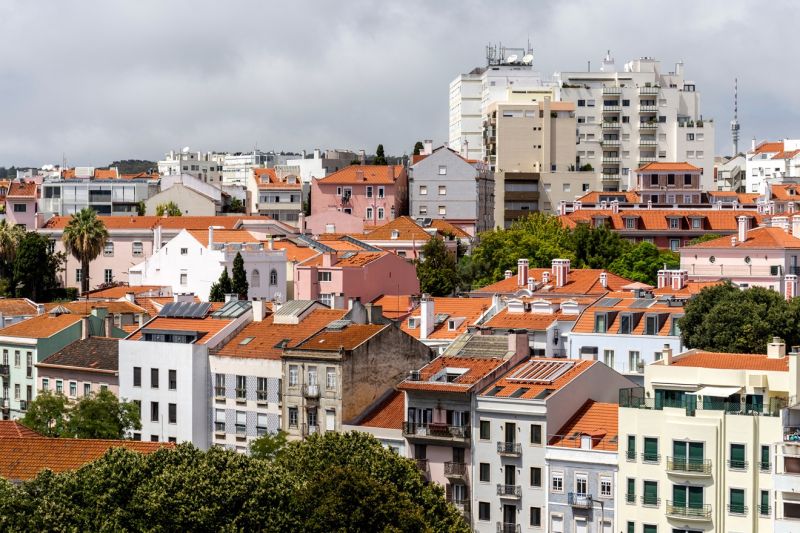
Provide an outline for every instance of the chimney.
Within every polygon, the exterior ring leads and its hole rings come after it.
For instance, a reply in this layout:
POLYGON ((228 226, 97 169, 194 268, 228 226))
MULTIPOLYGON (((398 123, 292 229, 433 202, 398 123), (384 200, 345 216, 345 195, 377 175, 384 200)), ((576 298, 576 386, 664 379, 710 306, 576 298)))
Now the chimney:
POLYGON ((334 266, 337 262, 337 256, 335 252, 323 252, 322 257, 322 267, 330 267, 334 266))
POLYGON ((233 301, 238 301, 239 299, 239 295, 234 293, 226 293, 225 296, 225 303, 227 303, 233 301))
POLYGON ((526 357, 530 355, 530 348, 528 336, 528 331, 525 329, 510 329, 507 335, 508 347, 508 352, 511 352, 513 355, 526 357))
POLYGON ((36 307, 36 313, 37 315, 41 315, 45 313, 45 308, 44 304, 38 304, 37 302, 36 307))
POLYGON ((321 157, 321 152, 319 148, 315 148, 313 151, 313 157, 315 160, 319 160, 321 157))
POLYGON ((734 236, 732 236, 731 239, 731 245, 732 247, 736 247, 737 243, 737 238, 734 236))
POLYGON ((81 319, 81 339, 84 340, 88 338, 91 334, 90 329, 90 320, 89 316, 83 316, 81 319))
POLYGON ((251 306, 253 313, 253 322, 259 322, 263 321, 266 313, 266 308, 264 300, 254 300, 251 302, 251 306))
POLYGON ((513 274, 511 270, 506 270, 504 273, 504 279, 508 279, 512 277, 513 274))
POLYGON ((662 351, 662 359, 665 365, 671 365, 673 362, 673 354, 671 346, 668 344, 664 344, 662 351))
POLYGON ((604 271, 600 273, 600 280, 599 278, 600 283, 603 288, 607 288, 608 286, 608 281, 607 272, 604 271))
POLYGON ((741 217, 737 217, 738 225, 738 242, 746 242, 746 237, 748 226, 748 217, 744 216, 739 216, 741 217))
POLYGON ((542 283, 545 285, 549 284, 550 280, 550 272, 548 271, 544 271, 542 275, 542 283))
POLYGON ((213 226, 209 226, 208 231, 208 248, 211 249, 214 243, 214 228, 213 226))
POLYGON ((112 337, 113 329, 113 315, 109 314, 104 319, 104 336, 110 338, 112 337))
POLYGON ((366 162, 365 150, 359 150, 358 155, 359 164, 363 166, 366 162))
POLYGON ((767 348, 767 354, 768 358, 773 359, 778 359, 782 358, 786 356, 786 345, 780 337, 773 337, 772 342, 768 343, 767 348))
POLYGON ((132 292, 126 292, 124 296, 125 301, 136 304, 135 303, 135 294, 132 292))
POLYGON ((423 294, 420 300, 420 333, 419 340, 425 340, 432 333, 434 326, 434 319, 435 315, 434 302, 429 294, 423 294))
POLYGON ((666 287, 669 274, 669 271, 665 269, 660 269, 657 274, 657 288, 660 289, 666 287))
POLYGON ((432 153, 433 149, 432 150, 433 141, 429 139, 427 139, 423 141, 423 149, 422 154, 425 155, 429 155, 432 153))
POLYGON ((791 218, 792 236, 796 238, 800 238, 800 215, 793 215, 791 218))
POLYGON ((535 290, 535 280, 533 277, 529 277, 528 276, 527 287, 530 292, 534 292, 535 290))
POLYGON ((756 146, 756 141, 755 137, 754 137, 751 142, 751 150, 755 150, 756 146))
POLYGON ((194 294, 190 292, 191 293, 178 293, 173 295, 173 301, 181 303, 189 303, 194 302, 194 294))
POLYGON ((382 309, 382 305, 377 305, 370 303, 365 304, 367 316, 367 324, 383 324, 382 309))
POLYGON ((793 298, 797 296, 798 280, 798 276, 794 274, 789 274, 785 276, 785 286, 784 291, 785 299, 788 301, 792 300, 793 298))
POLYGON ((676 270, 672 271, 671 280, 671 288, 676 291, 681 290, 685 287, 688 280, 688 270, 676 270))
POLYGON ((300 234, 305 234, 306 227, 305 214, 301 211, 298 216, 298 230, 300 234))
POLYGON ((612 213, 619 213, 619 201, 617 200, 613 200, 611 203, 611 207, 612 213))
POLYGON ((582 209, 582 202, 577 200, 574 202, 573 203, 573 211, 578 211, 582 209))
POLYGON ((568 280, 568 275, 570 267, 570 259, 552 259, 552 272, 556 287, 559 288, 565 286, 568 280))
POLYGON ((274 237, 272 236, 270 236, 268 240, 268 250, 274 250, 274 237))
POLYGON ((650 210, 652 209, 653 205, 652 199, 649 199, 647 203, 647 209, 650 210))
POLYGON ((527 281, 528 277, 529 263, 528 259, 523 259, 518 259, 517 278, 517 282, 519 287, 524 287, 527 281))

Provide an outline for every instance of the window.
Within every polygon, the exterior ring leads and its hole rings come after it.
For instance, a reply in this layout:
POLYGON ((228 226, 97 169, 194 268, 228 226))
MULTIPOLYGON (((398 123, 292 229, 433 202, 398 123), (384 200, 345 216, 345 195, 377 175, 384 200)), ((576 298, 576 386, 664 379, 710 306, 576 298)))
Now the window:
POLYGON ((139 257, 143 256, 143 243, 141 242, 136 241, 132 243, 132 255, 135 257, 139 257))
POLYGON ((333 294, 331 293, 322 293, 324 294, 320 294, 319 301, 323 304, 329 307, 332 307, 333 303, 333 294))
POLYGON ((90 396, 91 394, 91 384, 89 383, 84 383, 83 386, 83 396, 90 396))
POLYGON ((15 367, 19 368, 21 365, 21 353, 19 350, 15 350, 14 359, 14 361, 15 367))
POLYGON ((645 328, 644 335, 656 335, 658 332, 658 316, 654 315, 646 316, 645 328))
POLYGON ((479 438, 482 440, 490 440, 490 421, 486 420, 481 420, 479 423, 479 438))
POLYGON ((530 526, 535 527, 541 527, 541 507, 530 507, 530 526))
POLYGON ((336 369, 333 367, 326 367, 326 388, 330 390, 336 389, 336 369))
POLYGON ((42 390, 49 390, 49 379, 47 378, 42 378, 42 390))
POLYGON ((563 183, 562 186, 563 192, 570 192, 571 188, 571 184, 567 183, 563 183))
POLYGON ((420 215, 427 215, 427 206, 423 205, 421 205, 418 207, 418 211, 420 215))
POLYGON ((419 194, 422 195, 427 195, 427 186, 425 185, 420 185, 419 188, 419 194))
POLYGON ((159 406, 158 402, 150 402, 150 410, 151 414, 150 418, 151 422, 158 422, 159 420, 159 406))
POLYGON ((289 365, 289 386, 297 386, 299 382, 299 374, 297 365, 289 365))
POLYGON ((383 207, 379 207, 377 210, 377 216, 378 220, 383 220, 385 216, 385 211, 383 207))
POLYGON ((631 217, 627 217, 626 219, 625 217, 625 228, 631 230, 636 229, 636 219, 631 217))
POLYGON ((444 206, 439 206, 438 209, 438 214, 441 215, 446 215, 446 207, 444 206))
POLYGON ((680 239, 670 239, 670 250, 674 252, 677 252, 680 247, 680 239))
POLYGON ((176 424, 177 422, 177 405, 174 403, 169 403, 168 406, 168 423, 172 424, 176 424))
POLYGON ((114 243, 112 242, 107 242, 104 244, 103 255, 104 256, 109 257, 114 255, 114 243))
MULTIPOLYGON (((327 282, 331 281, 332 277, 332 275, 331 271, 318 271, 318 281, 321 282, 327 282)), ((276 275, 277 277, 277 272, 276 275)))
POLYGON ((289 427, 294 428, 298 427, 298 409, 295 407, 291 407, 288 409, 289 421, 289 427))
POLYGON ((556 492, 560 493, 563 492, 563 473, 558 472, 552 474, 551 483, 551 488, 552 492, 556 492))
POLYGON ((577 100, 577 106, 580 107, 584 107, 586 106, 586 102, 584 99, 581 99, 577 100))
POLYGON ((104 282, 108 284, 113 282, 113 274, 112 269, 104 269, 104 282))
POLYGON ((62 393, 63 391, 63 381, 61 380, 56 380, 56 392, 58 393, 62 393))
POLYGON ((73 398, 78 396, 77 395, 77 382, 73 381, 70 381, 69 386, 69 396, 73 398))
POLYGON ((744 489, 731 488, 729 494, 729 514, 747 514, 747 508, 745 505, 745 493, 744 489))
POLYGON ((687 133, 686 136, 686 140, 689 141, 694 141, 695 139, 695 134, 693 133, 687 133))
POLYGON ((761 490, 760 495, 759 514, 762 516, 770 516, 770 494, 768 490, 761 490))
POLYGON ((730 452, 729 467, 732 469, 743 470, 747 468, 747 463, 745 459, 745 444, 730 444, 730 452))
POLYGON ((490 463, 479 463, 479 480, 482 482, 490 482, 490 463))
POLYGON ((531 429, 530 440, 531 444, 542 444, 542 436, 541 425, 537 424, 531 424, 531 429))
POLYGON ((637 351, 629 351, 629 371, 639 372, 643 371, 643 363, 640 358, 640 353, 637 351))
POLYGON ((177 374, 176 370, 172 369, 171 368, 168 372, 168 386, 169 390, 176 390, 177 386, 177 374))
POLYGON ((658 438, 654 437, 644 437, 644 446, 643 461, 648 462, 660 462, 660 457, 658 453, 658 438))
POLYGON ((479 520, 484 521, 490 521, 490 502, 478 502, 478 516, 479 520))
POLYGON ((136 387, 141 387, 141 367, 133 367, 133 386, 136 387))
POLYGON ((439 185, 438 190, 438 194, 441 195, 446 195, 447 191, 447 189, 445 185, 439 185))
POLYGON ((595 313, 595 333, 606 333, 606 323, 607 315, 604 313, 595 313))
POLYGON ((249 286, 254 288, 259 287, 260 287, 260 273, 258 269, 254 269, 251 273, 251 277, 249 286))
POLYGON ((79 268, 78 267, 75 271, 75 281, 76 283, 80 283, 82 280, 82 270, 79 268))
POLYGON ((647 480, 643 480, 643 488, 642 505, 659 505, 658 490, 658 485, 657 481, 647 480))
POLYGON ((158 388, 159 386, 159 369, 157 368, 151 368, 151 379, 150 377, 151 384, 151 388, 158 388))
POLYGON ((14 206, 14 212, 21 212, 23 213, 27 211, 27 205, 25 204, 19 204, 15 203, 14 206))
POLYGON ((367 207, 366 209, 365 218, 367 219, 371 219, 373 218, 373 214, 374 212, 372 207, 367 207))
POLYGON ((600 497, 612 497, 612 478, 609 476, 600 476, 600 497))
POLYGON ((760 466, 760 470, 763 472, 768 472, 771 470, 770 455, 770 449, 769 445, 761 445, 760 466))
POLYGON ((385 197, 385 187, 381 186, 379 186, 377 190, 377 196, 380 200, 381 199, 385 197))
POLYGON ((603 356, 603 360, 604 364, 611 368, 615 367, 614 366, 614 351, 612 350, 604 350, 603 356))
POLYGON ((246 376, 236 375, 236 397, 237 401, 242 400, 246 400, 247 385, 246 381, 246 376))
POLYGON ((180 272, 180 285, 184 286, 188 284, 188 275, 186 272, 182 272, 181 274, 180 272))
POLYGON ((530 485, 533 487, 542 487, 542 471, 540 467, 530 467, 530 485))
POLYGON ((441 175, 446 175, 447 173, 447 167, 444 165, 440 165, 438 168, 438 174, 441 175))
POLYGON ((337 187, 336 190, 336 195, 338 196, 342 196, 342 187, 337 187))
POLYGON ((366 186, 366 197, 368 198, 372 198, 373 196, 373 186, 366 186))

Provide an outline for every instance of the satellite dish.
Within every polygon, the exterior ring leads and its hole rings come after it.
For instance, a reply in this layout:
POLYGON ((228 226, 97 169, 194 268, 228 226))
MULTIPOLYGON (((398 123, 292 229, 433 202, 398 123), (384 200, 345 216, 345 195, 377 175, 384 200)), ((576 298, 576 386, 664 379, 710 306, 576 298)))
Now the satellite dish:
POLYGON ((182 153, 188 153, 190 149, 191 148, 187 146, 182 149, 182 153))
POLYGON ((508 63, 516 63, 518 59, 518 55, 514 54, 513 54, 509 56, 508 57, 506 61, 508 63))
POLYGON ((526 54, 522 59, 522 63, 526 64, 530 64, 533 60, 533 54, 526 54))

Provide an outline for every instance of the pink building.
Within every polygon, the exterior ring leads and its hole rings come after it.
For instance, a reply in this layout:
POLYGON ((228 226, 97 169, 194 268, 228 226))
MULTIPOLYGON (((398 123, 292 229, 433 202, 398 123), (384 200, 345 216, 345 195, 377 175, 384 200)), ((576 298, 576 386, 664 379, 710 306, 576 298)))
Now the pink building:
POLYGON ((346 251, 348 252, 324 252, 300 263, 295 268, 294 298, 298 300, 317 300, 333 308, 346 308, 351 298, 358 298, 362 302, 370 302, 384 293, 409 294, 420 293, 415 265, 390 252, 346 251))
POLYGON ((457 246, 460 241, 466 247, 471 241, 471 237, 462 229, 443 219, 427 220, 425 225, 407 216, 402 216, 370 231, 362 236, 358 236, 359 240, 370 245, 392 252, 407 259, 422 259, 421 249, 431 238, 438 238, 443 240, 446 248, 454 255, 457 251, 457 246))
POLYGON ((117 396, 119 392, 118 351, 119 339, 115 338, 89 336, 71 343, 35 365, 38 371, 37 384, 38 390, 58 391, 73 400, 108 389, 117 396))
POLYGON ((687 271, 689 280, 703 282, 727 278, 742 288, 760 286, 776 290, 790 299, 797 294, 797 280, 800 273, 800 215, 788 216, 776 216, 772 218, 770 227, 749 228, 749 219, 745 216, 739 217, 739 229, 737 235, 722 237, 680 249, 681 261, 681 270, 687 271))
POLYGON ((340 210, 327 210, 303 218, 301 232, 306 234, 315 235, 338 233, 355 234, 362 234, 364 230, 364 219, 340 210))
POLYGON ((406 212, 407 200, 407 173, 402 165, 352 165, 322 178, 312 180, 311 193, 311 212, 312 216, 331 211, 340 211, 362 218, 366 225, 380 225, 406 212))
POLYGON ((28 230, 36 230, 37 193, 37 185, 32 182, 12 182, 9 187, 6 197, 6 220, 13 226, 18 225, 23 227, 28 230))
POLYGON ((654 204, 681 204, 685 205, 700 204, 702 200, 702 192, 701 181, 702 169, 685 162, 653 162, 645 165, 636 170, 638 191, 644 201, 654 204))

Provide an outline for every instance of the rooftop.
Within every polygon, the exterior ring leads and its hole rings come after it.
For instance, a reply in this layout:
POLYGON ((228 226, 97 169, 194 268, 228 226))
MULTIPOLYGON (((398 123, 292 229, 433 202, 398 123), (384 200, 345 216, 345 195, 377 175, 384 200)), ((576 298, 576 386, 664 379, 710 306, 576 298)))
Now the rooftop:
POLYGON ((572 448, 581 448, 582 444, 581 436, 590 436, 592 440, 592 450, 617 451, 618 447, 618 412, 619 408, 618 404, 596 402, 590 399, 586 401, 567 423, 554 435, 549 439, 549 445, 554 446, 572 448))
POLYGON ((365 342, 386 328, 392 326, 377 324, 348 324, 340 328, 334 328, 327 327, 293 347, 302 350, 329 351, 352 350, 365 342))
POLYGON ((687 172, 698 172, 702 169, 686 162, 650 162, 637 169, 637 173, 650 172, 682 171, 687 172))
POLYGON ((37 306, 32 302, 24 298, 0 298, 0 312, 4 316, 8 317, 17 316, 22 316, 37 315, 37 306))
POLYGON ((395 390, 390 393, 386 398, 362 416, 358 426, 391 429, 402 429, 405 413, 405 397, 403 392, 395 390))
POLYGON ((421 369, 418 374, 404 380, 398 385, 398 389, 405 390, 415 390, 453 392, 463 393, 470 391, 482 379, 502 366, 506 360, 502 358, 476 357, 458 357, 442 355, 438 357, 421 369))
POLYGON ((382 165, 351 165, 317 180, 320 184, 360 184, 393 185, 400 176, 405 174, 405 168, 401 165, 388 166, 382 165))
POLYGON ((13 420, 0 420, 0 440, 13 438, 32 437, 40 437, 41 435, 35 431, 32 430, 23 425, 19 421, 13 420))
MULTIPOLYGON (((671 366, 734 370, 773 371, 787 372, 789 368, 789 357, 785 356, 781 358, 771 358, 764 354, 746 354, 711 352, 699 350, 691 350, 675 357, 671 366)), ((664 360, 654 364, 664 365, 664 360)))
MULTIPOLYGON (((259 220, 268 221, 270 217, 260 216, 253 216, 237 215, 235 216, 115 216, 102 216, 98 217, 104 224, 108 230, 152 229, 159 225, 164 229, 206 229, 211 226, 227 229, 233 229, 239 226, 242 221, 259 220)), ((63 229, 71 221, 71 216, 54 216, 44 224, 43 229, 63 229)))
MULTIPOLYGON (((391 253, 384 251, 379 252, 351 251, 337 253, 337 262, 331 268, 360 268, 391 253)), ((323 254, 319 254, 298 264, 298 266, 309 267, 322 267, 323 259, 323 254)))
POLYGON ((547 330, 550 325, 557 321, 576 321, 577 315, 565 315, 560 312, 550 313, 538 313, 530 311, 525 311, 521 313, 514 313, 505 308, 487 321, 484 325, 489 328, 514 329, 526 329, 530 332, 547 330))
MULTIPOLYGON (((260 240, 247 230, 227 229, 214 229, 213 234, 213 241, 215 244, 244 243, 260 243, 260 240)), ((208 245, 209 239, 209 230, 207 228, 203 230, 187 230, 192 237, 204 246, 208 245)))
MULTIPOLYGON (((533 277, 537 282, 541 282, 544 272, 551 272, 549 285, 536 290, 534 294, 541 296, 548 294, 602 295, 607 292, 620 290, 632 281, 607 271, 607 287, 603 287, 600 283, 600 274, 605 271, 598 269, 570 269, 565 285, 561 287, 556 287, 554 281, 551 269, 541 268, 529 268, 529 277, 533 277)), ((514 294, 521 290, 527 289, 527 286, 518 286, 516 274, 511 277, 472 291, 473 294, 514 294)))
POLYGON ((119 339, 103 337, 90 337, 73 342, 43 360, 38 364, 83 368, 87 370, 96 370, 117 371, 119 360, 119 339))
POLYGON ((6 195, 7 198, 36 198, 37 190, 37 186, 35 182, 19 182, 13 181, 10 185, 6 195))
MULTIPOLYGON (((746 232, 746 241, 741 241, 736 243, 735 249, 796 249, 800 249, 800 240, 788 233, 783 228, 775 227, 759 227, 746 232)), ((730 236, 726 236, 685 247, 688 249, 734 249, 732 245, 730 236)))
POLYGON ((509 352, 508 343, 508 339, 506 335, 483 335, 471 332, 465 332, 449 345, 442 355, 449 356, 487 358, 493 357, 498 358, 504 358, 509 352))
MULTIPOLYGON (((469 326, 474 324, 492 305, 491 298, 468 298, 446 297, 433 297, 434 309, 434 324, 433 331, 428 335, 428 339, 454 339, 466 331, 469 326)), ((414 328, 410 328, 408 321, 404 320, 400 325, 401 329, 408 334, 418 339, 420 335, 420 324, 418 319, 414 328)), ((418 306, 409 316, 421 318, 421 311, 418 306)))
POLYGON ((56 307, 60 306, 69 310, 72 314, 81 315, 90 315, 95 308, 102 308, 106 309, 108 313, 113 315, 120 314, 137 314, 146 313, 145 309, 140 306, 126 300, 104 301, 101 302, 89 300, 79 300, 71 302, 57 302, 44 304, 46 312, 56 307))
POLYGON ((544 400, 551 394, 568 384, 575 378, 594 364, 603 364, 596 361, 532 357, 522 362, 510 370, 501 378, 485 388, 481 395, 486 397, 511 398, 527 400, 544 400))
MULTIPOLYGON (((371 241, 388 241, 392 240, 407 241, 415 241, 419 242, 420 246, 432 238, 432 235, 412 218, 408 216, 401 216, 368 232, 364 239, 371 241)), ((438 234, 438 229, 434 233, 438 234)))
POLYGON ((784 145, 783 141, 772 142, 764 141, 757 146, 750 152, 754 154, 769 153, 773 153, 780 152, 784 150, 784 145))
POLYGON ((754 211, 737 210, 697 209, 620 209, 616 213, 609 209, 581 209, 558 217, 564 226, 570 228, 576 227, 578 223, 591 223, 598 218, 603 218, 605 223, 609 225, 610 229, 624 231, 675 231, 671 226, 671 219, 679 218, 682 222, 680 229, 692 229, 690 219, 703 218, 703 227, 698 229, 705 231, 724 231, 735 232, 738 228, 737 217, 746 216, 754 220, 754 224, 758 224, 763 220, 763 216, 754 211), (632 230, 627 228, 625 218, 633 218, 637 219, 636 227, 632 230))
POLYGON ((2 329, 0 329, 0 337, 8 337, 31 338, 37 339, 48 338, 57 333, 81 321, 81 316, 76 314, 69 313, 56 315, 46 313, 22 321, 2 329))
POLYGON ((132 293, 136 296, 141 296, 152 295, 156 296, 163 295, 171 295, 173 289, 169 286, 150 285, 142 286, 135 286, 122 285, 118 286, 88 291, 88 297, 99 299, 117 299, 124 298, 127 293, 132 293))
POLYGON ((607 296, 585 309, 576 322, 572 330, 575 333, 595 333, 596 313, 606 313, 605 333, 610 335, 619 334, 623 316, 631 316, 630 331, 627 335, 644 335, 647 324, 646 315, 656 315, 656 330, 655 335, 662 336, 672 335, 673 320, 683 315, 685 311, 682 306, 670 306, 668 302, 652 298, 636 298, 630 293, 609 293, 607 296))
POLYGON ((215 335, 231 324, 232 320, 227 318, 217 318, 210 315, 200 318, 175 318, 158 316, 146 323, 126 338, 128 340, 142 340, 144 335, 144 330, 151 330, 198 333, 198 337, 195 344, 205 344, 215 335))

